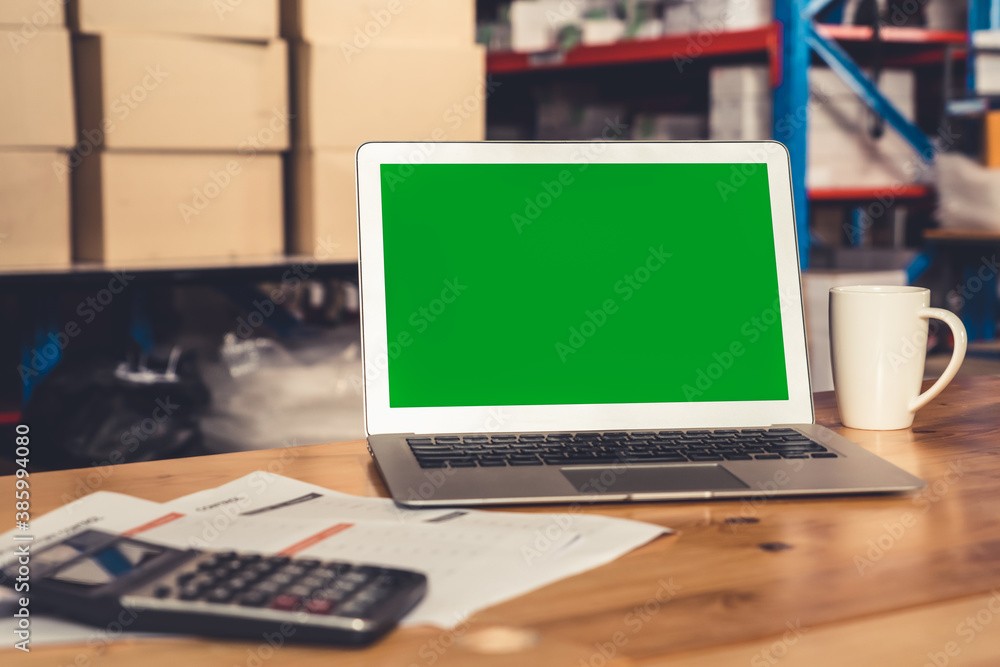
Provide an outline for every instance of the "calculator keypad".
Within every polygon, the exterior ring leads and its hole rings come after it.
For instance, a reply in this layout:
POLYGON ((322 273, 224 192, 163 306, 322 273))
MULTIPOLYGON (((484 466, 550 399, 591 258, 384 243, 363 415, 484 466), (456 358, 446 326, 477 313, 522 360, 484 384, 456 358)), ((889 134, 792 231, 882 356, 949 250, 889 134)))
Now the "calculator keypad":
POLYGON ((156 597, 286 611, 301 611, 317 615, 334 615, 365 618, 379 605, 393 596, 399 583, 397 575, 391 570, 377 567, 283 557, 264 557, 257 555, 242 555, 227 553, 209 554, 177 574, 160 582, 154 593, 156 597))

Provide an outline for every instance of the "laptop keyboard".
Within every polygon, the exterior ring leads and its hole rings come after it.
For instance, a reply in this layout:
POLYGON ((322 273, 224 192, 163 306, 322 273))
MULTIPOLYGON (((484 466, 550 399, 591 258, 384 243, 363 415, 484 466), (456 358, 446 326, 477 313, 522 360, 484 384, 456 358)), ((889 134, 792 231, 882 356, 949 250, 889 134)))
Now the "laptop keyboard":
POLYGON ((572 465, 709 462, 790 459, 823 459, 838 458, 837 454, 792 428, 764 429, 555 433, 542 434, 464 435, 407 438, 407 443, 422 468, 497 467, 509 466, 572 465))

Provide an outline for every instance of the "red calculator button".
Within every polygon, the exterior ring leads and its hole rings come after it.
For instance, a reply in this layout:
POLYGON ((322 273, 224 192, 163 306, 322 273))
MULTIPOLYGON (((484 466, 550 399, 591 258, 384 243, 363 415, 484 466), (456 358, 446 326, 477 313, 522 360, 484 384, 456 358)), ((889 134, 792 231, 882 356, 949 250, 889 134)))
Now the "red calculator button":
POLYGON ((315 614, 329 614, 333 608, 333 604, 330 600, 318 599, 313 599, 306 602, 304 606, 305 611, 315 614))
POLYGON ((300 604, 300 598, 292 595, 277 595, 272 601, 270 605, 272 609, 289 611, 297 609, 300 604))

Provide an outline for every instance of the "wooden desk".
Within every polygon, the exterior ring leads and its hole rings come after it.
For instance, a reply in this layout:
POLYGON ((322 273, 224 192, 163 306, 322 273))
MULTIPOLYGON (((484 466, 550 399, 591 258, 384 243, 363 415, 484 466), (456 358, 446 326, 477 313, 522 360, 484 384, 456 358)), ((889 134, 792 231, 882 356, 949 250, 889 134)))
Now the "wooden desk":
MULTIPOLYGON (((374 648, 361 651, 292 647, 272 651, 266 644, 188 639, 138 640, 102 645, 38 647, 29 655, 0 652, 3 664, 76 665, 168 666, 185 665, 355 665, 362 666, 539 665, 716 665, 787 666, 1000 665, 1000 376, 959 379, 918 416, 913 429, 890 432, 845 430, 837 421, 832 393, 817 395, 817 419, 924 479, 931 485, 918 495, 793 500, 698 502, 590 506, 583 511, 659 523, 680 530, 610 564, 486 610, 456 632, 417 627, 396 632, 374 648)), ((37 516, 60 505, 63 497, 104 489, 162 501, 264 469, 353 494, 384 495, 384 489, 361 442, 32 475, 33 512, 37 516)), ((13 483, 10 477, 0 479, 4 525, 12 525, 13 483)), ((521 511, 554 511, 552 506, 521 511)))

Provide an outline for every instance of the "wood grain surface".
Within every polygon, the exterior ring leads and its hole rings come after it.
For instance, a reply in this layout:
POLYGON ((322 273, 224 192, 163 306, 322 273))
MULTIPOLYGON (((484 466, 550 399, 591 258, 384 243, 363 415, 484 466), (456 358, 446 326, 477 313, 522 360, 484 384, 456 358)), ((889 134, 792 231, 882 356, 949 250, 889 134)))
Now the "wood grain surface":
MULTIPOLYGON (((582 511, 661 524, 679 530, 606 565, 483 611, 453 632, 427 627, 398 630, 375 646, 361 651, 287 646, 274 649, 266 643, 187 639, 137 639, 106 643, 101 629, 89 645, 35 647, 30 654, 0 649, 2 664, 161 666, 187 665, 296 666, 564 665, 602 667, 613 665, 769 666, 774 665, 933 665, 1000 665, 1000 376, 959 379, 919 414, 911 429, 887 432, 856 431, 839 425, 832 392, 816 395, 817 420, 929 482, 926 490, 910 495, 588 505, 582 511)), ((263 469, 344 492, 372 496, 386 493, 361 441, 31 475, 32 511, 36 517, 78 496, 98 490, 117 491, 162 502, 263 469)), ((13 478, 0 480, 3 526, 13 526, 13 478)), ((515 510, 529 512, 560 511, 559 505, 515 510)))

